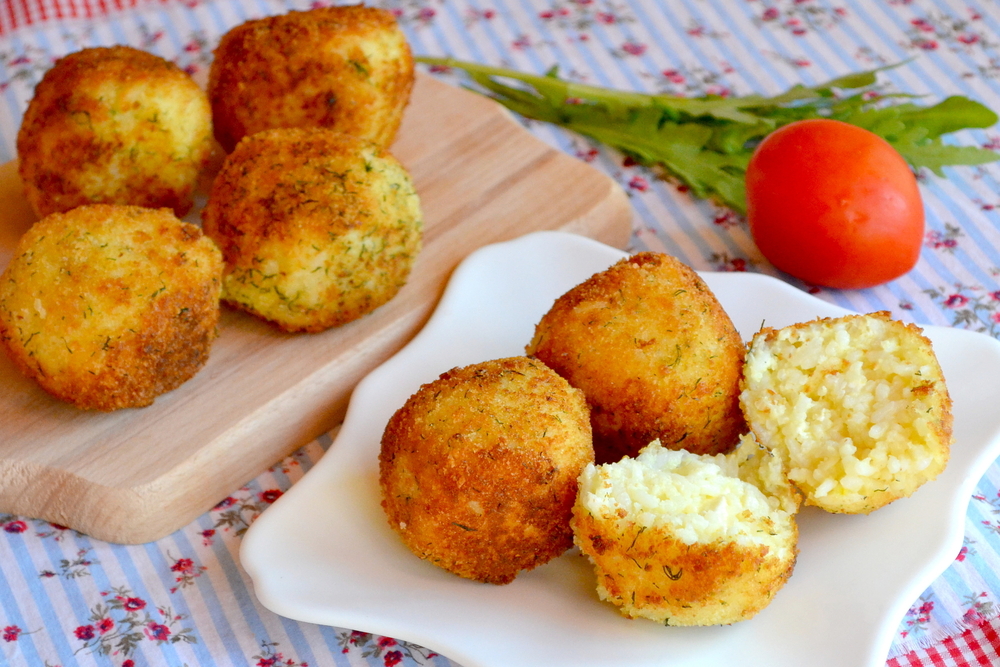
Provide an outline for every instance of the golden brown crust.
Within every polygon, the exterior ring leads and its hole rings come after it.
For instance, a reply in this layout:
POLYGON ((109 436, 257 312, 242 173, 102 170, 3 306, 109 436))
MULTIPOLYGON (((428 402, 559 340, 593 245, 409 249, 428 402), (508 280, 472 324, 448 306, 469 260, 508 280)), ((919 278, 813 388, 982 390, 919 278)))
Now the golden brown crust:
MULTIPOLYGON (((594 565, 601 597, 617 606, 624 615, 631 618, 647 618, 668 625, 682 626, 728 624, 751 618, 768 605, 791 575, 796 561, 772 557, 767 546, 742 546, 730 541, 687 544, 676 539, 668 529, 643 527, 633 523, 625 525, 595 517, 578 503, 574 508, 573 525, 577 544, 594 565)), ((792 521, 790 543, 797 542, 797 528, 792 521)))
POLYGON ((510 583, 520 571, 534 568, 563 553, 573 543, 569 522, 580 472, 593 457, 586 404, 581 394, 539 361, 518 357, 485 362, 451 370, 421 388, 392 416, 383 434, 380 456, 380 479, 384 508, 391 526, 415 554, 463 577, 495 584, 510 583))
POLYGON ((526 352, 546 363, 586 394, 591 409, 597 462, 602 463, 633 455, 656 438, 668 448, 683 448, 702 455, 730 451, 746 428, 738 402, 740 373, 744 354, 743 340, 705 283, 696 273, 676 259, 660 253, 645 252, 634 255, 597 274, 560 297, 539 323, 526 352))
POLYGON ((321 8, 252 20, 231 29, 220 40, 210 72, 208 91, 211 102, 217 140, 229 152, 243 136, 274 127, 322 126, 365 138, 385 147, 392 143, 407 105, 414 78, 412 53, 392 13, 382 9, 358 5, 321 8))
POLYGON ((10 264, 0 278, 0 336, 12 360, 24 374, 36 380, 51 395, 85 409, 109 410, 150 405, 157 396, 179 386, 204 366, 216 334, 222 266, 220 253, 196 226, 180 222, 169 210, 93 204, 41 219, 21 239, 10 264))
POLYGON ((418 197, 408 173, 394 157, 365 140, 320 128, 289 128, 263 131, 245 138, 224 162, 202 214, 204 231, 221 247, 226 265, 223 301, 265 319, 288 331, 316 332, 357 319, 392 299, 406 282, 421 246, 422 218, 418 197))
POLYGON ((205 93, 177 66, 153 54, 125 46, 86 48, 58 60, 37 86, 26 111, 17 138, 19 171, 28 200, 39 217, 89 203, 128 204, 154 208, 169 207, 179 216, 187 213, 192 205, 192 193, 210 159, 213 146, 210 109, 205 93))

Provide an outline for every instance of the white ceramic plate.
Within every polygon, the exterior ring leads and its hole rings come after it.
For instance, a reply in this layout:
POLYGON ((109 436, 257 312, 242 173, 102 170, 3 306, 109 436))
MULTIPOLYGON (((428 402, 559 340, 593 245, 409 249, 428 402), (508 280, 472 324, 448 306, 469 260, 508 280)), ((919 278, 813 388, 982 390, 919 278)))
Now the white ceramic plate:
MULTIPOLYGON (((808 507, 800 516, 800 554, 794 574, 769 607, 749 621, 725 627, 677 628, 621 617, 614 607, 598 600, 590 564, 575 549, 501 587, 463 580, 413 556, 389 528, 380 507, 377 458, 382 431, 391 414, 421 385, 453 367, 522 353, 536 323, 561 293, 623 257, 624 253, 585 238, 556 232, 541 232, 476 251, 457 268, 431 321, 407 347, 364 379, 354 391, 344 424, 329 451, 310 472, 253 524, 242 543, 241 557, 261 604, 280 615, 303 621, 370 632, 412 641, 434 650, 467 667, 630 666, 882 667, 896 629, 908 608, 960 550, 966 506, 977 481, 1000 452, 1000 343, 984 335, 941 327, 926 327, 944 369, 954 401, 955 443, 947 471, 913 495, 868 516, 835 516, 808 507)), ((706 273, 704 277, 746 339, 762 325, 777 326, 847 312, 772 278, 758 274, 706 273)))

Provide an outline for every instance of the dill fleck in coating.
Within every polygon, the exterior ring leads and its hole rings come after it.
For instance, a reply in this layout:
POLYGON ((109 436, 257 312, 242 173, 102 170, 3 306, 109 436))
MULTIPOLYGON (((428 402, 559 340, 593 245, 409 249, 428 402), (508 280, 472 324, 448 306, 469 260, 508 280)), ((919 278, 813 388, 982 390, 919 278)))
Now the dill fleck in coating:
POLYGON ((391 300, 405 283, 421 247, 422 219, 418 196, 406 169, 388 153, 366 140, 320 128, 288 128, 263 131, 245 138, 225 160, 202 213, 204 231, 220 246, 226 265, 223 301, 274 323, 286 331, 317 332, 355 320, 391 300))
POLYGON ((27 108, 17 138, 19 171, 28 201, 39 217, 90 203, 127 204, 154 208, 169 207, 180 217, 192 208, 194 190, 213 153, 211 110, 206 95, 188 75, 172 63, 153 54, 126 46, 87 48, 61 58, 42 77, 27 108))
POLYGON ((666 625, 685 626, 729 624, 751 618, 769 604, 791 575, 797 558, 799 497, 785 477, 781 457, 760 447, 752 435, 746 435, 732 454, 709 456, 665 449, 656 440, 634 457, 598 466, 590 465, 583 471, 572 520, 575 541, 594 566, 599 597, 615 605, 625 617, 650 619, 666 625))
POLYGON ((945 470, 952 440, 951 399, 932 345, 919 327, 892 319, 886 311, 871 314, 819 319, 778 329, 765 328, 755 335, 748 350, 741 401, 748 422, 761 443, 780 454, 789 465, 788 478, 805 494, 806 503, 837 513, 868 513, 913 492, 945 470))
POLYGON ((522 570, 529 570, 558 556, 573 545, 569 521, 582 469, 594 459, 585 398, 540 361, 515 356, 452 369, 421 388, 392 416, 383 433, 379 462, 383 507, 391 526, 414 554, 462 577, 493 584, 509 584, 522 570))
POLYGON ((276 127, 326 127, 365 138, 385 147, 392 145, 414 82, 414 62, 407 42, 393 15, 387 10, 359 5, 318 8, 248 21, 231 29, 220 40, 210 69, 208 93, 212 106, 216 138, 226 151, 231 151, 242 137, 276 127))
POLYGON ((65 213, 52 214, 35 223, 19 241, 12 260, 0 278, 0 337, 18 369, 55 397, 85 409, 106 411, 150 405, 156 396, 176 388, 196 374, 206 362, 218 323, 222 260, 218 249, 196 226, 179 221, 170 210, 100 204, 82 206, 65 213))
POLYGON ((695 272, 675 258, 660 253, 644 252, 624 259, 563 294, 538 323, 526 353, 543 361, 585 393, 591 409, 597 463, 616 461, 626 455, 633 456, 654 439, 671 449, 685 449, 698 454, 713 454, 729 451, 747 428, 738 402, 739 384, 745 349, 741 336, 709 288, 695 272))

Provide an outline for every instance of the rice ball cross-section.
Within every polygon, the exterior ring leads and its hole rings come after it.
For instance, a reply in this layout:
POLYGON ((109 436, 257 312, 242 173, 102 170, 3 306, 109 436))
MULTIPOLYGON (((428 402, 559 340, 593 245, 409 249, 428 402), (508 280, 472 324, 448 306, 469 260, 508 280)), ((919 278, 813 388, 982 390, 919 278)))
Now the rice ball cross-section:
POLYGON ((406 282, 421 247, 423 222, 419 199, 408 172, 392 155, 363 139, 320 128, 289 128, 264 131, 246 138, 225 159, 202 212, 204 232, 220 246, 226 265, 223 299, 228 304, 268 320, 286 331, 317 332, 355 320, 391 300, 406 282))
POLYGON ((159 56, 127 46, 87 48, 59 59, 40 81, 28 106, 17 137, 19 171, 28 201, 39 217, 85 204, 101 203, 170 208, 180 217, 192 208, 193 196, 213 151, 211 110, 205 92, 180 68, 159 56))
POLYGON ((755 335, 748 350, 741 400, 746 418, 760 442, 782 455, 789 465, 789 478, 805 495, 806 503, 837 513, 867 513, 910 494, 942 472, 947 464, 952 438, 951 398, 931 343, 919 327, 892 319, 886 312, 814 320, 778 329, 765 328, 755 335))
POLYGON ((216 137, 225 150, 231 151, 242 137, 276 127, 326 127, 367 139, 388 148, 397 133, 414 81, 414 64, 410 48, 392 13, 382 8, 348 5, 312 9, 252 20, 234 27, 221 38, 210 69, 208 92, 212 107, 216 137))
POLYGON ((697 455, 681 450, 670 450, 653 441, 634 458, 627 457, 617 462, 588 466, 582 475, 572 522, 575 542, 594 565, 599 597, 615 605, 625 617, 649 619, 666 625, 687 626, 729 624, 749 619, 766 607, 791 575, 796 560, 798 532, 795 516, 800 500, 785 478, 781 459, 760 447, 752 436, 745 436, 736 450, 728 455, 697 455))
POLYGON ((462 577, 486 583, 508 584, 523 570, 530 570, 558 556, 572 546, 570 515, 577 491, 577 479, 584 466, 594 460, 588 412, 583 395, 541 362, 521 356, 483 362, 450 370, 418 390, 391 418, 383 434, 379 459, 382 503, 390 525, 414 554, 462 577))
POLYGON ((169 209, 150 209, 129 206, 91 205, 49 215, 34 224, 19 241, 13 258, 0 278, 0 338, 19 369, 53 396, 82 408, 106 411, 150 405, 159 394, 175 389, 192 377, 204 366, 217 333, 222 267, 221 253, 197 226, 179 221, 169 209))

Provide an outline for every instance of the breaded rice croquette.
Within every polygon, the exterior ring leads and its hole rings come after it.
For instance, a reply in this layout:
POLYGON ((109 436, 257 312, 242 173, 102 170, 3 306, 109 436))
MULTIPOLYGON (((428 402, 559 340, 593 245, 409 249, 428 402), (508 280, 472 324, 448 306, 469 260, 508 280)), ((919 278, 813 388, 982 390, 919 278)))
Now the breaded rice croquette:
POLYGON ((269 128, 322 126, 364 138, 387 148, 395 137, 414 82, 414 61, 407 41, 391 12, 377 8, 354 5, 318 8, 248 21, 231 29, 220 40, 210 69, 208 91, 214 118, 216 138, 226 151, 231 151, 242 137, 269 128))
POLYGON ((211 112, 206 95, 188 75, 172 63, 151 53, 125 46, 87 48, 61 58, 42 78, 26 111, 17 138, 19 170, 28 201, 39 217, 93 202, 170 208, 180 217, 192 208, 194 191, 213 151, 211 112))
POLYGON ((585 394, 591 409, 597 463, 612 462, 626 455, 633 456, 653 439, 672 449, 683 448, 698 454, 715 454, 733 449, 746 426, 738 402, 740 376, 745 347, 740 335, 704 281, 686 265, 665 254, 646 252, 624 259, 562 295, 540 321, 526 353, 543 361, 585 394))
POLYGON ((459 576, 487 583, 507 584, 519 574, 555 558, 572 546, 570 514, 577 492, 577 479, 584 466, 594 460, 586 403, 581 393, 542 363, 521 356, 484 362, 452 370, 420 388, 391 418, 383 434, 379 459, 382 503, 390 524, 411 552, 459 576))
POLYGON ((50 215, 35 223, 19 241, 13 258, 0 278, 0 337, 16 365, 51 395, 81 408, 106 411, 150 405, 158 395, 174 389, 195 375, 207 360, 219 315, 222 263, 218 248, 193 225, 181 222, 169 210, 110 205, 89 205, 50 215))
POLYGON ((405 168, 388 153, 362 139, 319 128, 290 128, 263 131, 244 139, 224 161, 202 213, 204 231, 220 246, 226 263, 223 301, 274 323, 286 331, 316 332, 357 319, 392 299, 406 281, 421 247, 422 219, 418 195, 405 168))
POLYGON ((837 513, 867 513, 914 492, 919 486, 934 478, 946 467, 952 439, 951 402, 942 372, 931 345, 918 326, 893 320, 887 312, 815 320, 779 329, 763 328, 752 340, 748 352, 741 401, 748 421, 758 440, 788 461, 790 479, 804 494, 806 503, 837 513))
POLYGON ((781 460, 759 447, 752 436, 746 436, 730 455, 703 456, 664 448, 654 441, 636 457, 599 466, 589 465, 581 476, 578 499, 574 507, 572 523, 576 543, 594 566, 599 597, 614 604, 628 618, 647 618, 666 625, 686 626, 728 624, 748 619, 767 606, 792 573, 797 554, 796 494, 782 474, 781 460))

